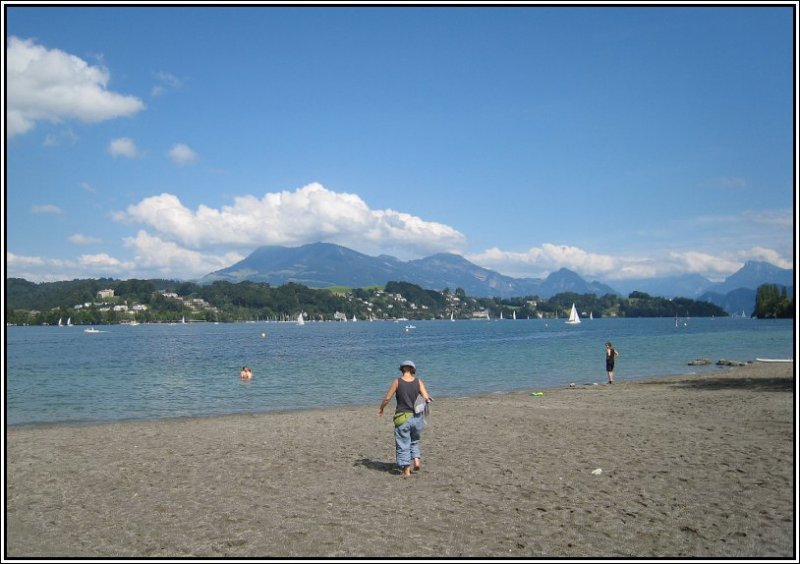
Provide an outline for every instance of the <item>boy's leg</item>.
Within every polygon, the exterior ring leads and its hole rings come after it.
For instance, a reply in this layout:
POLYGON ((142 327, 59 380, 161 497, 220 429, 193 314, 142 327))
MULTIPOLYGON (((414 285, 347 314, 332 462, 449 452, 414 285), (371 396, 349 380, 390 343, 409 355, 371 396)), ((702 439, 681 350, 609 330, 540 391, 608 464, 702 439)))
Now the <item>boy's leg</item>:
POLYGON ((396 426, 394 431, 395 435, 396 449, 396 461, 398 466, 405 472, 406 468, 410 466, 411 462, 411 419, 399 426, 396 426))

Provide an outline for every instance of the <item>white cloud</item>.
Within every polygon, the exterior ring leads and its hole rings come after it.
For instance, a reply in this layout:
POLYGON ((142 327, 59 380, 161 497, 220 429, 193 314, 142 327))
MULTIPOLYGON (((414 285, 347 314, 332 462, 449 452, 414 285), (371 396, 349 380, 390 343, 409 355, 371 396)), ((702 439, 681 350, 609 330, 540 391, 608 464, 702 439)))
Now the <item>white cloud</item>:
POLYGON ((101 243, 102 241, 99 239, 81 234, 77 233, 68 237, 68 241, 73 244, 78 245, 85 245, 101 243))
POLYGON ((750 249, 742 251, 738 254, 738 258, 743 262, 749 260, 762 261, 770 263, 781 268, 790 269, 794 267, 793 262, 785 259, 779 253, 774 250, 762 247, 754 247, 750 249))
POLYGON ((198 277, 231 265, 243 259, 243 255, 233 252, 215 255, 184 249, 174 243, 164 241, 140 231, 138 236, 124 239, 125 246, 133 249, 135 255, 132 260, 122 260, 107 253, 84 254, 72 259, 57 259, 44 257, 16 255, 10 252, 6 254, 6 276, 23 278, 29 281, 38 282, 104 277, 113 277, 122 279, 166 277, 187 278, 198 277))
POLYGON ((168 156, 176 165, 182 166, 196 161, 198 157, 194 151, 185 144, 180 143, 173 146, 168 152, 168 156))
POLYGON ((78 260, 79 265, 84 268, 93 269, 94 271, 101 270, 109 270, 116 271, 126 266, 123 262, 105 253, 97 253, 99 254, 87 255, 81 255, 78 260))
POLYGON ((107 90, 110 77, 108 69, 89 65, 80 58, 57 49, 49 49, 30 40, 25 40, 12 36, 8 41, 6 49, 7 133, 9 138, 22 134, 32 129, 38 121, 59 122, 66 119, 77 119, 89 123, 132 115, 144 109, 144 104, 136 97, 123 95, 107 90))
POLYGON ((167 193, 147 198, 114 215, 117 220, 149 225, 164 238, 198 250, 223 245, 250 249, 262 245, 282 245, 293 246, 320 241, 336 243, 366 252, 399 247, 410 253, 421 254, 443 251, 457 251, 464 247, 465 239, 461 233, 446 225, 427 221, 412 215, 392 210, 373 210, 357 195, 330 191, 315 182, 292 192, 267 193, 261 198, 245 196, 235 198, 233 205, 218 209, 201 205, 194 211, 185 207, 177 196, 167 193))
POLYGON ((682 272, 688 272, 701 274, 709 278, 714 279, 724 278, 728 275, 734 272, 744 265, 741 261, 735 260, 719 255, 711 255, 706 253, 694 251, 686 252, 673 252, 669 253, 669 260, 666 264, 677 265, 678 270, 682 272))
POLYGON ((45 260, 40 257, 35 257, 23 256, 8 252, 6 255, 6 265, 9 270, 10 271, 14 269, 30 267, 37 267, 45 265, 45 260))
POLYGON ((57 147, 65 144, 74 145, 77 143, 78 137, 71 129, 68 128, 58 133, 50 133, 46 135, 43 144, 47 147, 57 147))
POLYGON ((692 273, 699 274, 713 280, 721 280, 740 269, 746 260, 763 260, 783 268, 792 268, 792 262, 783 258, 778 252, 767 248, 757 247, 744 251, 713 254, 697 251, 654 251, 646 256, 615 256, 591 253, 576 247, 546 243, 523 252, 511 252, 493 248, 465 257, 474 263, 510 276, 541 278, 561 268, 568 268, 586 278, 606 280, 643 279, 692 273))
POLYGON ((183 81, 171 73, 162 71, 156 74, 156 80, 159 82, 151 88, 151 96, 156 97, 163 95, 169 90, 175 90, 182 87, 183 81))
POLYGON ((109 143, 108 150, 109 154, 115 157, 120 156, 133 159, 138 157, 140 153, 134 141, 129 138, 118 138, 113 140, 109 143))
POLYGON ((85 255, 73 260, 67 260, 33 256, 23 256, 8 252, 6 256, 6 264, 7 276, 23 278, 35 282, 42 282, 108 276, 115 276, 124 277, 131 272, 132 264, 117 260, 105 254, 93 255, 85 255))
POLYGON ((31 207, 31 212, 35 214, 62 214, 63 210, 59 207, 55 205, 49 204, 43 205, 35 205, 31 207))
POLYGON ((467 255, 468 260, 485 267, 497 270, 508 275, 520 277, 541 277, 561 268, 566 268, 587 275, 605 275, 612 272, 620 266, 619 258, 608 255, 591 253, 574 246, 560 245, 545 243, 539 247, 533 247, 524 252, 503 251, 497 248, 492 248, 480 253, 467 255))
POLYGON ((243 259, 243 255, 233 252, 225 253, 221 255, 207 254, 184 248, 173 242, 163 240, 144 231, 140 230, 135 237, 125 238, 124 243, 126 247, 133 249, 135 256, 134 261, 139 269, 155 272, 162 276, 199 277, 219 269, 225 268, 243 259))

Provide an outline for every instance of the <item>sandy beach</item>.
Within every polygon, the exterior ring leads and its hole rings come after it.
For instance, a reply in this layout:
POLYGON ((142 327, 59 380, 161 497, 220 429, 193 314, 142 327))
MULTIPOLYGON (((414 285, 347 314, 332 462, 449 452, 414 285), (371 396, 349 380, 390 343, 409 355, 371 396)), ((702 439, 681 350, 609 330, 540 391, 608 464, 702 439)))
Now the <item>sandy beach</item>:
POLYGON ((436 398, 423 439, 423 469, 405 480, 394 466, 391 407, 383 418, 376 416, 380 396, 369 406, 215 418, 8 430, 6 437, 6 557, 462 557, 721 557, 795 558, 794 364, 756 364, 706 375, 665 377, 658 380, 547 390, 540 396, 525 392, 469 398, 436 398))

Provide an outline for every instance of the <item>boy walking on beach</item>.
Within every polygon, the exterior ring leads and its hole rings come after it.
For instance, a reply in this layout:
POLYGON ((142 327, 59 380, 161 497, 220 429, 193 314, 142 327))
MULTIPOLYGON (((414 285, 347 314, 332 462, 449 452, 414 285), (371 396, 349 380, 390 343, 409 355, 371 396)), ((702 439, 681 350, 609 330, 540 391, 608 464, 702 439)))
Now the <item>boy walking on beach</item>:
POLYGON ((426 404, 432 401, 422 380, 415 377, 416 368, 412 361, 408 360, 402 363, 400 367, 403 376, 394 380, 381 403, 378 412, 379 417, 383 415, 383 410, 393 396, 396 396, 396 410, 393 418, 397 465, 402 469, 402 474, 405 479, 411 475, 413 458, 413 468, 416 472, 421 466, 421 457, 420 440, 424 420, 422 411, 415 413, 415 404, 417 399, 421 394, 426 404))

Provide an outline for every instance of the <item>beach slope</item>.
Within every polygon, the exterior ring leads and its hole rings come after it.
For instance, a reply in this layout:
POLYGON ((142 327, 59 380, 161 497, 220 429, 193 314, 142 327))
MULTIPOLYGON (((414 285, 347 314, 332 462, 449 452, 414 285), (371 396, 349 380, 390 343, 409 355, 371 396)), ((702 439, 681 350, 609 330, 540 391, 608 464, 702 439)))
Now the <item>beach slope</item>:
POLYGON ((9 429, 6 436, 6 557, 392 557, 720 557, 793 558, 795 549, 794 400, 794 364, 757 364, 700 376, 665 377, 657 380, 549 390, 539 397, 526 392, 470 398, 436 398, 423 440, 423 469, 404 480, 395 468, 391 416, 378 417, 374 406, 214 418, 63 427, 9 429))

